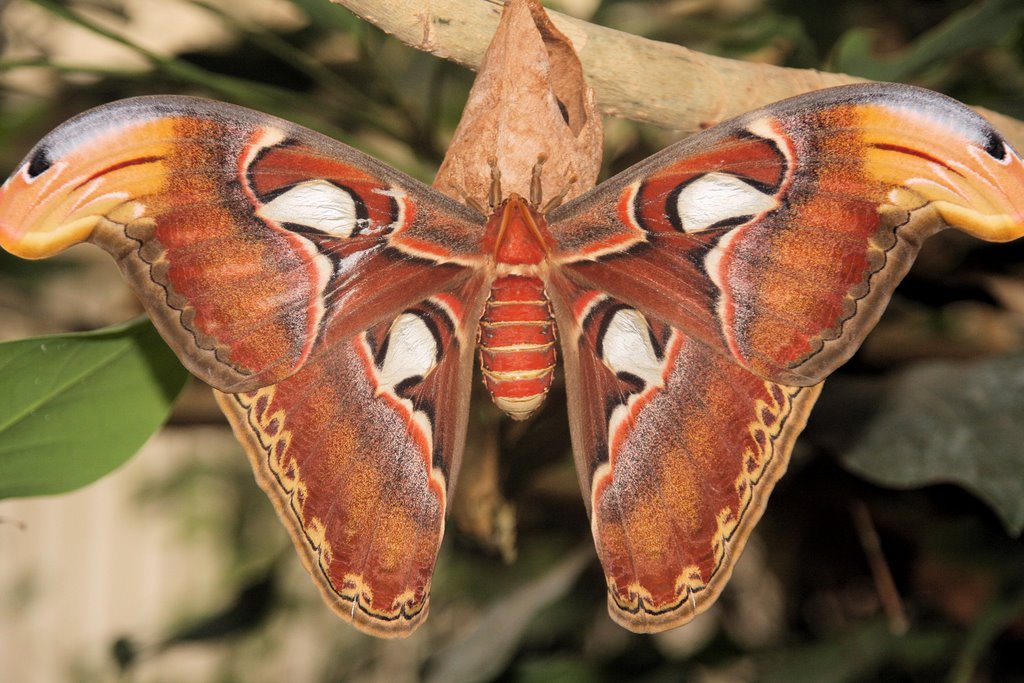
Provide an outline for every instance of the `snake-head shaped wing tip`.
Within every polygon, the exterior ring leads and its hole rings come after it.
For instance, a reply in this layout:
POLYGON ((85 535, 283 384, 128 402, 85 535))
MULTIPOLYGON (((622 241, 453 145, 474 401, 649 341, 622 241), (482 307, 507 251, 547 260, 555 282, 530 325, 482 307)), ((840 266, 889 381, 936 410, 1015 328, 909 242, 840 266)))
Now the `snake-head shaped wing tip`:
POLYGON ((73 197, 55 192, 54 188, 62 185, 66 164, 54 164, 48 160, 46 148, 37 147, 0 188, 0 247, 17 256, 29 259, 45 258, 88 238, 102 215, 87 197, 83 203, 82 191, 73 192, 73 197), (75 209, 84 206, 85 211, 75 209))
POLYGON ((90 110, 58 126, 32 149, 0 189, 0 247, 22 258, 45 258, 90 238, 104 218, 122 226, 140 217, 144 208, 138 200, 159 192, 167 176, 166 169, 161 169, 174 136, 171 119, 157 115, 153 107, 146 108, 140 99, 90 110), (139 166, 149 166, 144 173, 139 173, 139 166))
POLYGON ((1014 148, 993 130, 989 129, 984 146, 967 139, 960 140, 959 150, 951 150, 948 157, 927 162, 933 172, 907 181, 909 187, 931 200, 935 209, 946 223, 978 238, 995 242, 1007 242, 1024 236, 1024 162, 1014 148))
POLYGON ((953 195, 953 187, 942 187, 942 191, 952 194, 949 199, 938 197, 934 205, 946 223, 962 230, 975 237, 994 242, 1005 242, 1024 237, 1024 162, 1015 150, 1005 141, 997 139, 1000 156, 993 156, 991 151, 971 146, 964 146, 969 158, 950 160, 951 174, 973 174, 976 180, 970 187, 974 196, 953 195))
POLYGON ((915 87, 873 84, 859 87, 864 97, 854 108, 864 147, 865 169, 869 175, 896 188, 889 197, 893 204, 912 210, 924 203, 929 205, 945 224, 987 241, 1004 242, 1024 236, 1024 161, 1016 149, 983 117, 951 98, 915 87), (886 93, 886 97, 878 97, 876 91, 886 93))

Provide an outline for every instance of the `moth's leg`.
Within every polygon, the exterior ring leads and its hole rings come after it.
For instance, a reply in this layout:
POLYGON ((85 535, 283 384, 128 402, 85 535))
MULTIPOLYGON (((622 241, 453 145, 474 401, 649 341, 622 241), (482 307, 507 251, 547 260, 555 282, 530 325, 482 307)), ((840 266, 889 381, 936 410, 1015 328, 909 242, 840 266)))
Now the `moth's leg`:
POLYGON ((539 207, 543 199, 543 191, 541 177, 543 169, 543 165, 547 159, 546 155, 540 154, 532 170, 530 193, 530 200, 531 206, 535 208, 539 207))
POLYGON ((558 193, 542 206, 543 198, 542 173, 544 164, 547 160, 546 154, 540 154, 532 170, 530 193, 530 203, 532 207, 538 209, 541 214, 545 214, 560 205, 572 186, 578 181, 575 175, 569 177, 558 193))
POLYGON ((459 194, 463 203, 478 211, 482 214, 487 215, 492 211, 482 204, 474 197, 470 195, 459 185, 453 183, 453 187, 459 194))
MULTIPOLYGON (((574 175, 569 178, 560 191, 538 210, 542 214, 546 214, 560 205, 572 186, 577 182, 577 177, 574 175)), ((535 166, 535 176, 538 180, 539 186, 539 173, 535 166)), ((538 200, 533 206, 539 206, 539 195, 538 200)), ((531 197, 533 196, 532 187, 531 189, 531 197)))
POLYGON ((497 158, 491 157, 487 160, 491 170, 491 184, 489 192, 489 205, 492 212, 499 206, 502 200, 502 195, 500 179, 501 174, 497 162, 497 158))

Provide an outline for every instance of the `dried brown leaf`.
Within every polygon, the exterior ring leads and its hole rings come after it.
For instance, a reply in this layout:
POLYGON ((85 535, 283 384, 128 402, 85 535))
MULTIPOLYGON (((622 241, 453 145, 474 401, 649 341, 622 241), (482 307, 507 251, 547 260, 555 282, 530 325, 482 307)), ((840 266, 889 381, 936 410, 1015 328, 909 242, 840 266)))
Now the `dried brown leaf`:
POLYGON ((507 4, 473 86, 462 118, 433 185, 453 197, 470 199, 486 207, 491 186, 491 162, 498 164, 504 196, 514 193, 530 198, 532 172, 539 159, 546 159, 540 182, 547 198, 567 190, 567 200, 593 187, 601 164, 602 124, 592 91, 583 79, 583 70, 570 41, 556 29, 536 0, 513 0, 507 4))

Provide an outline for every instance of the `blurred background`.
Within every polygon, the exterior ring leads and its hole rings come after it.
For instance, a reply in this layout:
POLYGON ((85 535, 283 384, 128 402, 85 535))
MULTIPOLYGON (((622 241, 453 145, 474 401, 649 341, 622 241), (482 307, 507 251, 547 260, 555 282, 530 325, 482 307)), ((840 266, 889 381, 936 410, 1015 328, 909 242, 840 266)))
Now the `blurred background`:
MULTIPOLYGON (((562 390, 557 386, 542 412, 525 425, 500 421, 485 401, 475 401, 467 457, 434 581, 430 618, 411 638, 395 642, 375 641, 337 620, 322 603, 205 386, 190 380, 165 426, 128 462, 97 482, 63 495, 0 500, 0 682, 123 681, 269 682, 402 681, 736 681, 1024 681, 1024 344, 1024 244, 991 245, 944 233, 930 241, 863 350, 829 381, 790 466, 719 603, 687 627, 652 637, 629 634, 607 618, 604 589, 572 463, 562 390)), ((188 93, 236 102, 315 127, 428 182, 440 162, 472 81, 471 72, 406 47, 326 0, 11 0, 0 3, 0 176, 8 173, 39 138, 63 120, 94 105, 139 94, 188 93)), ((568 0, 548 6, 589 21, 739 59, 916 83, 1024 119, 1024 4, 1017 0, 856 0, 835 4, 796 0, 568 0)), ((142 311, 104 253, 85 247, 44 263, 24 263, 0 253, 0 339, 91 329, 131 319, 142 311)), ((606 122, 606 176, 662 148, 678 134, 609 118, 606 122)))

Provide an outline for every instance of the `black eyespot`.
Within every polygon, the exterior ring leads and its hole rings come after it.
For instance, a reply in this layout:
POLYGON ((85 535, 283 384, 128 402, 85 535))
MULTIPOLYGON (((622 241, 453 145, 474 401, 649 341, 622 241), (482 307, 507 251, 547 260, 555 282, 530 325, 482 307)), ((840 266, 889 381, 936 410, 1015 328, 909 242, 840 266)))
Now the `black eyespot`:
POLYGON ((50 168, 52 164, 52 160, 48 157, 48 150, 44 147, 40 147, 31 159, 28 169, 28 176, 31 178, 36 178, 50 168))
POLYGON ((987 154, 998 161, 1003 161, 1006 156, 1006 145, 1000 136, 996 132, 989 130, 986 135, 986 143, 984 148, 987 154))

